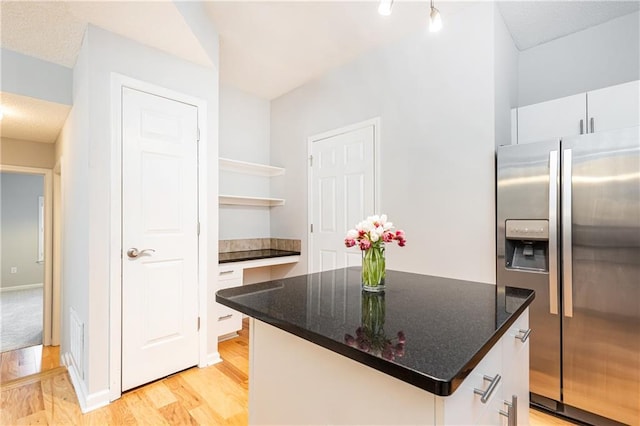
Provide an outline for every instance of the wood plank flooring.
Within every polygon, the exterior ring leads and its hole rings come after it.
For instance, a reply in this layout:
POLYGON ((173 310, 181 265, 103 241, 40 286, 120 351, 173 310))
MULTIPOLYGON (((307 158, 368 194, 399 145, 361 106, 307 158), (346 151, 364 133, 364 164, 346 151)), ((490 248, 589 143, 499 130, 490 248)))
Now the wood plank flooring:
MULTIPOLYGON (((18 379, 20 371, 34 371, 19 364, 37 366, 37 361, 30 361, 26 350, 19 354, 3 355, 1 369, 3 375, 0 381, 0 425, 46 424, 55 425, 248 425, 248 324, 246 320, 238 338, 219 343, 219 350, 224 362, 203 369, 192 368, 126 393, 118 400, 105 407, 82 415, 67 372, 50 359, 41 355, 40 366, 45 368, 43 375, 18 379)), ((531 409, 531 426, 551 425, 568 426, 573 424, 531 409)), ((43 352, 36 350, 32 356, 43 352)))
POLYGON ((39 373, 60 366, 59 346, 46 346, 39 345, 0 353, 0 383, 5 383, 12 380, 26 376, 39 373))

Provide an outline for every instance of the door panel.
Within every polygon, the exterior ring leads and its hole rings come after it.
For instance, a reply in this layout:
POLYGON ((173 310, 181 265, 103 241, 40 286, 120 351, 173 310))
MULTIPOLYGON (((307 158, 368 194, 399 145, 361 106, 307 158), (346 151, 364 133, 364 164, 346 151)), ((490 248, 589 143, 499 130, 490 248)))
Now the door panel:
POLYGON ((563 148, 572 150, 572 219, 571 224, 572 258, 563 260, 571 264, 573 279, 571 285, 572 306, 565 310, 563 318, 564 338, 563 343, 564 403, 627 424, 640 424, 640 312, 640 127, 603 133, 597 133, 564 141, 563 148))
POLYGON ((314 272, 359 265, 361 260, 359 251, 355 248, 347 249, 343 242, 347 231, 367 216, 374 214, 374 128, 373 125, 314 142, 312 146, 313 163, 312 174, 312 222, 314 226, 312 262, 309 272, 314 272))
POLYGON ((640 80, 614 86, 593 91, 587 92, 589 123, 589 132, 600 132, 609 130, 640 126, 640 80), (591 120, 593 117, 593 131, 591 128, 591 120))
MULTIPOLYGON (((509 286, 533 289, 536 293, 536 297, 530 307, 530 326, 533 331, 530 337, 530 392, 560 401, 561 397, 560 371, 561 367, 561 322, 560 315, 551 313, 557 305, 552 306, 552 300, 559 300, 559 288, 550 289, 550 276, 548 272, 527 271, 508 268, 506 264, 507 248, 505 224, 507 220, 542 220, 549 219, 550 207, 549 201, 550 167, 550 151, 558 152, 560 148, 559 139, 522 145, 503 146, 498 149, 497 191, 497 281, 499 289, 509 286)), ((553 239, 548 243, 557 245, 558 241, 553 239)))
POLYGON ((122 390, 129 389, 197 364, 198 360, 198 335, 197 208, 197 108, 187 104, 123 87, 122 226, 123 265, 122 269, 122 390), (132 248, 150 249, 135 257, 128 256, 127 251, 132 248))

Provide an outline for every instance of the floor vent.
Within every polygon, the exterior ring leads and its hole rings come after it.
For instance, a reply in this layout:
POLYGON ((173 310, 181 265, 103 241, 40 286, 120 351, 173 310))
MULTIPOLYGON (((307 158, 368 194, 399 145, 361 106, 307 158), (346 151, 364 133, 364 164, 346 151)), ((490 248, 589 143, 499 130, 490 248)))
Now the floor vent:
POLYGON ((70 307, 70 345, 72 360, 74 364, 76 371, 80 374, 82 379, 84 379, 83 358, 84 360, 84 325, 79 318, 76 312, 70 307))

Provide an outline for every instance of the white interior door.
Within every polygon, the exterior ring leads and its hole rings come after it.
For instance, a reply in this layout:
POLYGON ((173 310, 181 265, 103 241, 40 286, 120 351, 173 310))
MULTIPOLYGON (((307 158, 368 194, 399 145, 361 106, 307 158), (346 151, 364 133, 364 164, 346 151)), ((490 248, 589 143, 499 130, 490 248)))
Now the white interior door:
POLYGON ((313 229, 311 234, 312 246, 310 272, 315 272, 360 265, 361 261, 361 252, 355 248, 347 249, 344 244, 346 232, 367 216, 374 214, 375 189, 374 134, 374 125, 369 125, 362 128, 312 142, 311 186, 312 212, 311 222, 313 229))
POLYGON ((173 100, 123 87, 122 100, 122 313, 122 391, 126 390, 198 364, 198 184, 197 107, 173 100), (135 248, 140 254, 130 253, 135 248))

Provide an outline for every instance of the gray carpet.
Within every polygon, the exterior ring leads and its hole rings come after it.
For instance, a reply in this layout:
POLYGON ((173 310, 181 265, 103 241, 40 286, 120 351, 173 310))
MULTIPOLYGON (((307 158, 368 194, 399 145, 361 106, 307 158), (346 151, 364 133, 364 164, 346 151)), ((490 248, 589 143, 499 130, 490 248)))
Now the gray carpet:
POLYGON ((25 290, 0 292, 0 352, 3 352, 30 346, 42 344, 43 310, 43 288, 34 288, 25 290))

